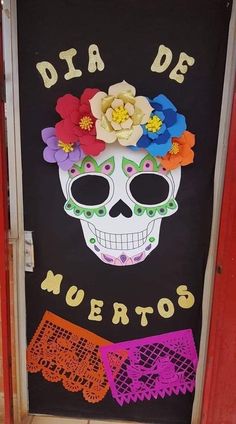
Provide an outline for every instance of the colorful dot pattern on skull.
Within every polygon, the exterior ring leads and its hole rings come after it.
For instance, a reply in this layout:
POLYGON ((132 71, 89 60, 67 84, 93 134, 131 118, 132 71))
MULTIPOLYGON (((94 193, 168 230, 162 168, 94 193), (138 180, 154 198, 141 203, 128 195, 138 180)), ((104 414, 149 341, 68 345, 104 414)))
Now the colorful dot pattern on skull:
POLYGON ((177 203, 175 199, 170 199, 169 201, 159 206, 155 207, 145 207, 141 205, 136 204, 134 208, 134 211, 135 215, 140 216, 141 216, 145 213, 150 217, 156 217, 156 215, 163 216, 164 216, 167 214, 168 210, 176 210, 178 207, 177 203))
POLYGON ((135 162, 125 157, 123 157, 122 166, 123 171, 127 177, 130 177, 135 174, 139 172, 158 172, 160 168, 160 166, 155 158, 154 158, 150 155, 146 155, 141 161, 139 165, 135 162))
POLYGON ((81 164, 81 165, 76 164, 68 171, 71 178, 73 178, 77 176, 85 173, 89 173, 93 172, 100 173, 110 176, 113 173, 115 165, 114 157, 109 158, 99 165, 96 160, 92 157, 90 156, 86 156, 83 160, 81 164))
POLYGON ((89 219, 93 217, 95 215, 94 214, 99 217, 103 217, 106 215, 107 211, 105 206, 103 206, 96 208, 90 208, 80 207, 71 199, 69 199, 65 204, 64 209, 65 207, 65 211, 72 211, 75 217, 78 217, 82 215, 89 219))

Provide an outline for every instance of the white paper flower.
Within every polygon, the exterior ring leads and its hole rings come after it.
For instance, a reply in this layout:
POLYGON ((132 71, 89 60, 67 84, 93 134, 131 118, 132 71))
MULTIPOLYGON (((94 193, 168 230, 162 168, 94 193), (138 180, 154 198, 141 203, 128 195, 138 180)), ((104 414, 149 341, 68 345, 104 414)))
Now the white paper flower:
POLYGON ((147 99, 143 96, 135 96, 136 92, 135 88, 125 81, 109 86, 108 94, 104 92, 98 92, 90 101, 92 113, 97 120, 96 123, 96 138, 107 143, 112 143, 118 140, 121 145, 126 146, 136 145, 143 132, 141 125, 147 123, 148 120, 153 109, 150 105, 147 99))

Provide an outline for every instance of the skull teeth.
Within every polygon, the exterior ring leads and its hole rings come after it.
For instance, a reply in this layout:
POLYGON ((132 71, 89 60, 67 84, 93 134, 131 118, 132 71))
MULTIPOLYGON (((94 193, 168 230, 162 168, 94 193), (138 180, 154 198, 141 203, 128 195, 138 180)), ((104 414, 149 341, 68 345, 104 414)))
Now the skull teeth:
POLYGON ((98 230, 90 224, 89 227, 90 229, 96 237, 99 244, 104 247, 108 249, 117 250, 130 250, 138 248, 142 246, 146 241, 148 236, 152 230, 153 224, 148 232, 148 228, 143 231, 134 233, 118 234, 103 232, 98 230))

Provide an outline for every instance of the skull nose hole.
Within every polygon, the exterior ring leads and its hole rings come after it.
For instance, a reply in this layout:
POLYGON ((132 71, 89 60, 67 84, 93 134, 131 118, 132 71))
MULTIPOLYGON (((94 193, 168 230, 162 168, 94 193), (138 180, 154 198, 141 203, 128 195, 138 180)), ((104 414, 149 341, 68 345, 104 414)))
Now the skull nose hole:
POLYGON ((120 199, 117 203, 115 203, 111 209, 110 208, 109 215, 114 218, 120 215, 121 214, 127 218, 133 217, 132 216, 133 214, 131 208, 124 202, 120 199))

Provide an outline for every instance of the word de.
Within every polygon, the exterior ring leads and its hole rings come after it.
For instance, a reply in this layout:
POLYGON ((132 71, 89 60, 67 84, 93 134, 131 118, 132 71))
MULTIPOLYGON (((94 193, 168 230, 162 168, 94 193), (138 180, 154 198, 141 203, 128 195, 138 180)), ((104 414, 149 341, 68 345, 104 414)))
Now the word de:
MULTIPOLYGON (((170 71, 169 78, 179 83, 183 83, 184 79, 184 74, 186 74, 188 70, 188 66, 193 66, 195 62, 195 59, 184 52, 181 52, 177 63, 175 67, 170 71)), ((162 73, 166 71, 169 67, 172 61, 173 55, 172 51, 167 47, 163 45, 160 45, 156 56, 151 66, 151 71, 153 72, 162 73)))

